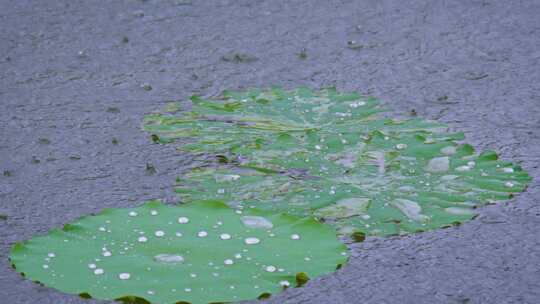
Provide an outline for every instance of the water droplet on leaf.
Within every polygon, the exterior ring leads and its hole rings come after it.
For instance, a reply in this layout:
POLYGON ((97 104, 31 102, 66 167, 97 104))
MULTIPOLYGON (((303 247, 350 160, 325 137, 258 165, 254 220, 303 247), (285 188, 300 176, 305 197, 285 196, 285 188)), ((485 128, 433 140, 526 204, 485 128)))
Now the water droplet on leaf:
POLYGON ((412 220, 421 222, 426 221, 430 218, 425 215, 421 214, 422 209, 420 205, 416 202, 410 200, 404 199, 396 199, 391 203, 409 218, 412 220))
POLYGON ((155 236, 158 237, 162 237, 166 234, 164 233, 166 232, 159 230, 155 232, 155 236))
POLYGON ((249 237, 245 239, 244 242, 247 245, 252 245, 259 244, 260 242, 260 240, 258 238, 254 237, 249 237))
POLYGON ((100 268, 98 268, 94 270, 94 274, 96 275, 100 275, 104 273, 104 270, 100 268))
POLYGON ((425 169, 427 171, 433 173, 441 173, 445 172, 449 170, 450 162, 449 157, 445 156, 443 157, 436 157, 430 160, 427 165, 425 169))
POLYGON ((442 154, 448 155, 452 155, 456 153, 457 152, 457 148, 453 146, 449 146, 445 147, 440 150, 442 154))
POLYGON ((456 169, 455 170, 459 172, 470 171, 471 167, 467 166, 468 165, 465 165, 461 166, 456 167, 456 169))
POLYGON ((159 254, 153 257, 156 262, 164 263, 168 263, 172 264, 179 263, 183 263, 184 261, 184 257, 180 255, 170 254, 159 254))
POLYGON ((447 207, 449 208, 445 208, 445 211, 451 214, 458 215, 473 215, 476 213, 472 210, 467 208, 455 207, 447 207))
POLYGON ((270 265, 271 266, 268 266, 264 269, 268 272, 274 272, 278 269, 274 266, 270 265))
POLYGON ((272 229, 273 225, 271 221, 263 217, 259 216, 243 216, 242 215, 241 220, 244 226, 248 228, 259 229, 272 229))
POLYGON ((406 147, 407 149, 407 144, 401 143, 400 143, 396 145, 396 149, 401 150, 405 149, 406 147))

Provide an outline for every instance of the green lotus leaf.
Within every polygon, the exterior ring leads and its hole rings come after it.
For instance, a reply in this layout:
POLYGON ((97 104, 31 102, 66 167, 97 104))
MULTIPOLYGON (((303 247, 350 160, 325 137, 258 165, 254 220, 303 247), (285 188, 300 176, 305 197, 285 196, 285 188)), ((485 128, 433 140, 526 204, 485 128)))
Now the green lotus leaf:
POLYGON ((144 127, 163 143, 178 140, 184 142, 180 148, 192 152, 215 153, 229 166, 217 169, 207 168, 195 170, 181 178, 177 190, 185 201, 218 198, 237 208, 252 207, 303 216, 315 215, 337 226, 344 233, 358 231, 373 235, 387 235, 423 231, 459 223, 474 217, 478 206, 508 199, 512 194, 524 191, 531 177, 518 166, 499 160, 496 153, 491 151, 477 154, 471 145, 459 143, 464 139, 463 133, 449 133, 444 125, 419 119, 394 120, 377 116, 384 110, 376 100, 355 94, 341 94, 331 89, 316 92, 302 88, 289 91, 275 89, 263 91, 253 90, 237 93, 226 91, 220 99, 214 100, 192 97, 193 108, 176 116, 168 114, 153 114, 146 117, 144 127))
POLYGON ((310 218, 300 218, 287 215, 247 209, 243 212, 232 209, 220 201, 207 201, 179 206, 167 206, 153 200, 138 208, 126 209, 108 209, 97 215, 84 217, 60 230, 54 230, 47 234, 15 245, 12 249, 10 259, 16 270, 28 278, 67 293, 100 299, 117 299, 125 302, 156 303, 208 303, 246 300, 277 293, 289 286, 299 286, 305 282, 296 280, 299 274, 313 278, 336 270, 347 258, 346 247, 336 237, 335 230, 310 218))

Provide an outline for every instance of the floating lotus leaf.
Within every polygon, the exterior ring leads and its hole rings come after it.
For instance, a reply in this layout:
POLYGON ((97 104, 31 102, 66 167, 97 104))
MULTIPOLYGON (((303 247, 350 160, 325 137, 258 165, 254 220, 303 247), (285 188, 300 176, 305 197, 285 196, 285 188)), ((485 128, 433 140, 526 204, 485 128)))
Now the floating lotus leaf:
POLYGON ((347 260, 346 247, 336 238, 335 231, 311 218, 300 218, 288 215, 253 210, 235 211, 218 201, 209 201, 174 207, 152 201, 138 208, 128 209, 108 209, 95 216, 88 216, 66 226, 61 230, 53 230, 49 234, 15 245, 12 249, 10 259, 17 271, 28 278, 64 292, 101 299, 117 299, 139 303, 196 303, 227 302, 251 299, 280 292, 284 287, 302 285, 306 276, 312 278, 333 271, 347 260))
POLYGON ((498 160, 497 154, 491 150, 477 155, 471 145, 458 143, 465 138, 462 133, 449 133, 443 124, 417 119, 397 120, 377 117, 383 110, 376 100, 355 94, 341 94, 332 89, 315 92, 302 88, 290 91, 275 89, 265 91, 253 90, 243 93, 225 92, 222 98, 213 101, 192 96, 193 105, 191 110, 176 115, 166 114, 153 114, 146 117, 144 128, 153 134, 155 140, 164 144, 179 139, 185 143, 179 148, 192 152, 214 153, 229 165, 223 169, 202 168, 189 173, 181 179, 177 190, 186 201, 215 198, 221 199, 238 208, 254 207, 302 216, 315 215, 333 223, 345 233, 357 231, 375 235, 387 235, 428 230, 462 222, 475 216, 475 208, 485 204, 507 199, 513 194, 524 190, 531 178, 520 167, 498 160))

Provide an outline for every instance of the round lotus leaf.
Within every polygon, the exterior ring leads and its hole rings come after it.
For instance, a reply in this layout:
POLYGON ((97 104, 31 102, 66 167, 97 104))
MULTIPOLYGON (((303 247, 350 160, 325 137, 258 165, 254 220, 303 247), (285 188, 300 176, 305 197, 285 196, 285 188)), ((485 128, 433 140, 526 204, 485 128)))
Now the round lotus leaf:
POLYGON ((303 284, 305 277, 313 278, 336 270, 347 260, 346 248, 337 238, 333 229, 310 218, 303 218, 254 210, 236 211, 219 201, 208 201, 179 206, 167 206, 153 200, 138 208, 126 209, 108 209, 95 216, 84 217, 60 230, 54 230, 45 235, 15 245, 12 249, 10 259, 15 269, 27 278, 64 292, 100 299, 118 299, 126 302, 177 303, 208 303, 246 300, 277 293, 289 286, 293 287, 303 284))
POLYGON ((524 191, 531 178, 518 166, 499 160, 495 152, 476 153, 471 145, 461 143, 464 139, 463 133, 448 133, 445 125, 416 118, 399 120, 379 117, 378 113, 385 111, 376 100, 355 93, 343 94, 331 89, 317 91, 301 88, 288 91, 277 89, 240 92, 225 92, 221 98, 211 99, 192 97, 193 106, 190 110, 176 114, 153 114, 146 117, 144 128, 166 143, 177 139, 182 141, 181 149, 193 152, 213 153, 228 165, 223 168, 198 168, 181 177, 177 189, 183 200, 220 199, 237 208, 252 207, 303 216, 317 216, 333 224, 345 233, 357 231, 374 235, 389 235, 428 230, 460 223, 476 216, 476 207, 510 198, 513 194, 524 191))

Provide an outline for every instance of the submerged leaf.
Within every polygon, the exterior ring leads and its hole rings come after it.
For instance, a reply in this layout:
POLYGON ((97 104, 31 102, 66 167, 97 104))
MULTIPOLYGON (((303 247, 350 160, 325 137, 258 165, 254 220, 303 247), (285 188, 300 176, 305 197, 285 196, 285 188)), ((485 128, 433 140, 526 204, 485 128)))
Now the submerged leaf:
POLYGON ((35 238, 15 245, 12 249, 10 259, 17 271, 23 273, 28 278, 67 293, 78 294, 87 298, 116 299, 131 303, 194 303, 227 302, 254 299, 263 294, 274 294, 280 292, 284 286, 296 281, 300 287, 308 276, 313 278, 333 271, 347 260, 346 248, 336 237, 334 230, 311 219, 245 209, 242 216, 219 201, 207 201, 176 207, 166 206, 154 200, 138 208, 126 209, 109 209, 96 216, 85 217, 61 230, 54 230, 45 236, 35 238), (264 222, 264 227, 253 227, 253 222, 264 222))

